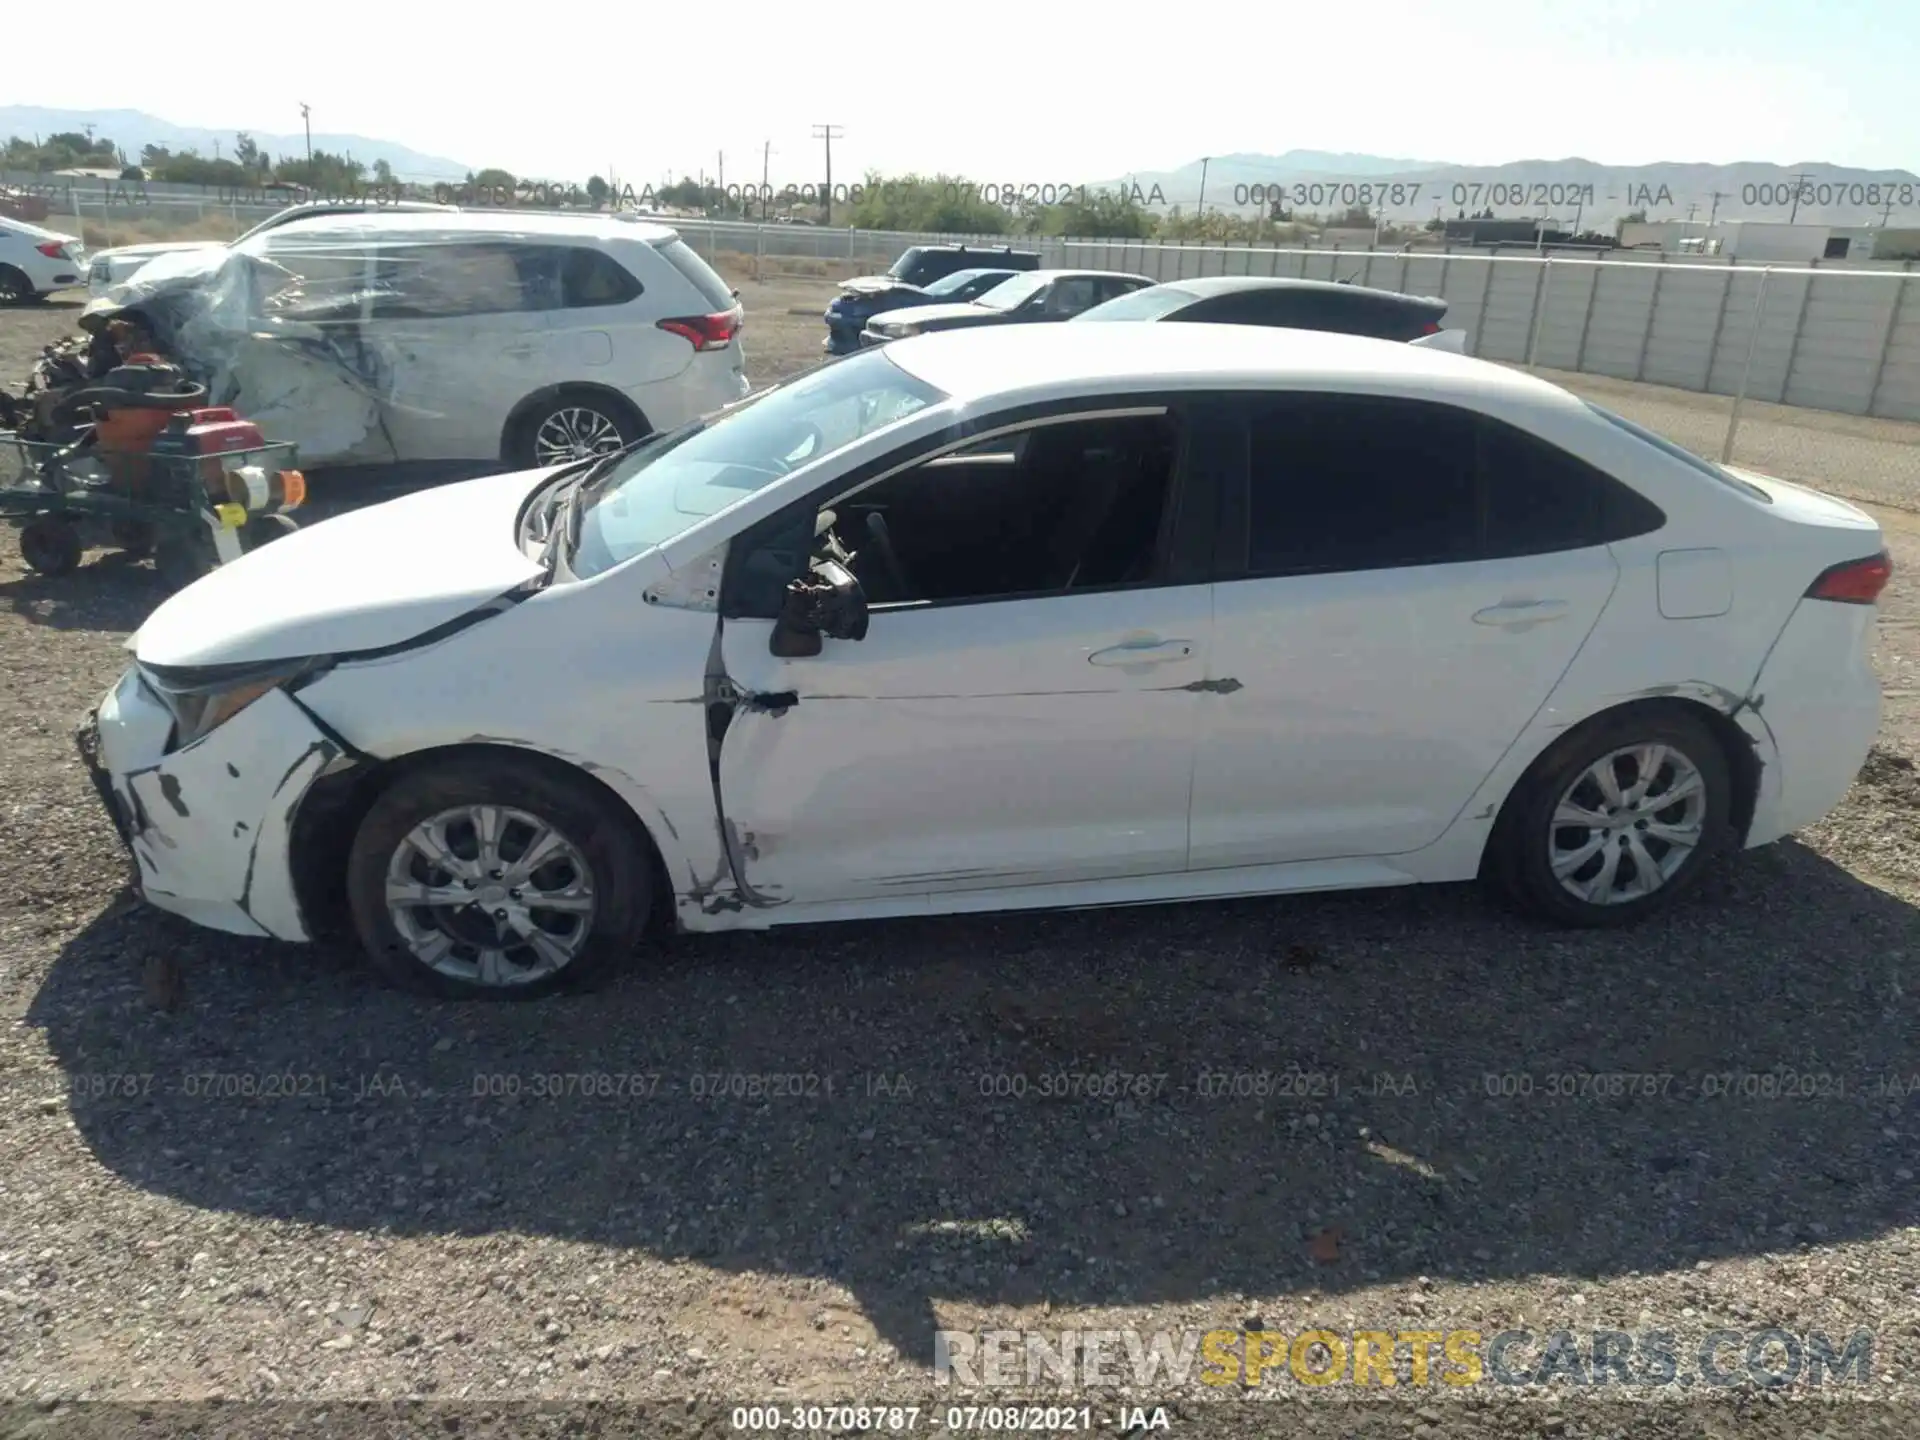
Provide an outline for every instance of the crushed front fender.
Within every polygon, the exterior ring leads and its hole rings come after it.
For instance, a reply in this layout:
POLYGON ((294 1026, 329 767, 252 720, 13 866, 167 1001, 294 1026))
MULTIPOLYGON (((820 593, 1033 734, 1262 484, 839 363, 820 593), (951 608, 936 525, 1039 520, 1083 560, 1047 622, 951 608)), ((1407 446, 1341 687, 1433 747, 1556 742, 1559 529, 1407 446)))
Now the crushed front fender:
POLYGON ((283 690, 271 690, 196 743, 169 754, 163 750, 172 725, 165 706, 131 670, 97 712, 98 756, 119 807, 142 896, 156 907, 231 933, 305 942, 311 935, 296 898, 289 851, 293 816, 311 784, 342 756, 344 747, 283 690))

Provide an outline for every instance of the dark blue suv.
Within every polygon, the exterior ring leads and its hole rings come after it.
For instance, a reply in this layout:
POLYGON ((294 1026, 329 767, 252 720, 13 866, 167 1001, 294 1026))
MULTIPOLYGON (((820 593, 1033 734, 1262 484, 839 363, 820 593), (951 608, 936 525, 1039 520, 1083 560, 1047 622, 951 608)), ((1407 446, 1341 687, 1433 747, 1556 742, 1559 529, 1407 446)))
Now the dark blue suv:
POLYGON ((841 293, 824 312, 828 333, 822 347, 833 355, 850 353, 860 348, 859 334, 872 316, 901 306, 965 302, 983 294, 1016 273, 1037 269, 1041 259, 1037 253, 1015 251, 1008 247, 918 246, 906 250, 885 274, 841 282, 841 293))

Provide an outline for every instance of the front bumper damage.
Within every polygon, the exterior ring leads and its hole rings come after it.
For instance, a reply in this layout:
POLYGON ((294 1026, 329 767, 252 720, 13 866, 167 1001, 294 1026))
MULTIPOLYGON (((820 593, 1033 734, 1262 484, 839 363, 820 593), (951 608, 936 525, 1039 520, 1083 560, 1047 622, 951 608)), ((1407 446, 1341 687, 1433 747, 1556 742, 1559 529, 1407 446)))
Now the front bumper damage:
POLYGON ((131 668, 81 728, 77 740, 83 761, 132 859, 138 893, 156 907, 229 933, 299 942, 313 938, 297 898, 290 857, 293 819, 311 785, 332 766, 351 762, 342 743, 330 735, 282 688, 270 691, 195 743, 168 754, 173 714, 131 668))

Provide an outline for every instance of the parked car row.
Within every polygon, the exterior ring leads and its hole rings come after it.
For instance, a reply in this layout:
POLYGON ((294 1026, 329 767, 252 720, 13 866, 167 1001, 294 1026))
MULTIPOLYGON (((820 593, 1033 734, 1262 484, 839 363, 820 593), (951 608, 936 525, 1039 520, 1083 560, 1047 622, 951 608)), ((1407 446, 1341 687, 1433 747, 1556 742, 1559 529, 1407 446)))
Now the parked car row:
MULTIPOLYGON (((349 932, 391 982, 448 996, 525 997, 604 976, 632 960, 656 918, 695 933, 899 915, 1120 904, 1485 879, 1514 904, 1564 925, 1617 926, 1673 904, 1723 857, 1818 820, 1840 802, 1876 734, 1881 696, 1869 655, 1888 562, 1873 518, 1812 490, 1713 465, 1535 376, 1428 347, 1432 307, 1380 307, 1355 290, 1319 313, 1377 334, 1314 333, 1260 318, 1324 290, 1181 283, 1035 269, 1004 280, 1026 298, 961 333, 903 333, 617 452, 451 485, 330 520, 225 565, 160 606, 132 641, 134 661, 81 734, 81 751, 153 904, 218 929, 297 942, 349 932), (1015 329, 1022 305, 1064 283, 1117 283, 1150 317, 1015 329)), ((558 245, 581 259, 582 309, 662 304, 675 318, 645 321, 705 356, 738 319, 658 228, 633 226, 574 247, 545 231, 516 238, 490 294, 525 293, 558 245), (709 309, 684 311, 674 275, 709 309)), ((387 252, 321 249, 347 257, 340 294, 367 340, 396 355, 439 314, 413 283, 366 285, 387 252)), ((454 309, 490 355, 523 335, 573 356, 618 354, 613 323, 545 326, 562 308, 454 309)), ((456 231, 419 216, 420 247, 435 254, 456 231)))
POLYGON ((1157 284, 1143 275, 1108 271, 1042 268, 1032 252, 989 252, 955 246, 910 248, 886 275, 848 280, 825 314, 829 334, 822 347, 834 355, 931 331, 1061 320, 1121 321, 1158 320, 1264 326, 1339 332, 1407 342, 1464 353, 1467 333, 1442 327, 1447 301, 1338 282, 1244 276, 1214 277, 1157 284), (901 278, 907 274, 923 275, 945 265, 956 272, 934 286, 901 278), (998 254, 1007 263, 999 270, 958 266, 998 254), (1017 258, 1019 273, 1006 273, 1017 258))

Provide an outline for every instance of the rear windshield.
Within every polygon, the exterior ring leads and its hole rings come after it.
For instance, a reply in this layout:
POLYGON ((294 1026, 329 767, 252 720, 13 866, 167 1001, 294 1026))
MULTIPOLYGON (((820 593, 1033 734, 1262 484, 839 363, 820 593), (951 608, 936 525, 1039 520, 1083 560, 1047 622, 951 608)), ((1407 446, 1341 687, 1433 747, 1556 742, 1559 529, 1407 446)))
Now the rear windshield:
POLYGON ((729 310, 736 304, 729 285, 683 240, 676 237, 670 240, 656 243, 656 249, 700 294, 710 305, 714 312, 729 310))
POLYGON ((1157 285, 1136 290, 1093 307, 1073 319, 1077 321, 1141 321, 1158 319, 1193 302, 1197 297, 1194 293, 1172 285, 1157 285))
POLYGON ((895 279, 909 279, 921 267, 921 263, 928 253, 920 247, 909 247, 885 273, 895 279))
POLYGON ((1773 504, 1771 496, 1761 488, 1739 478, 1718 465, 1703 458, 1659 434, 1589 401, 1586 405, 1597 415, 1711 479, 1762 503, 1773 504))

